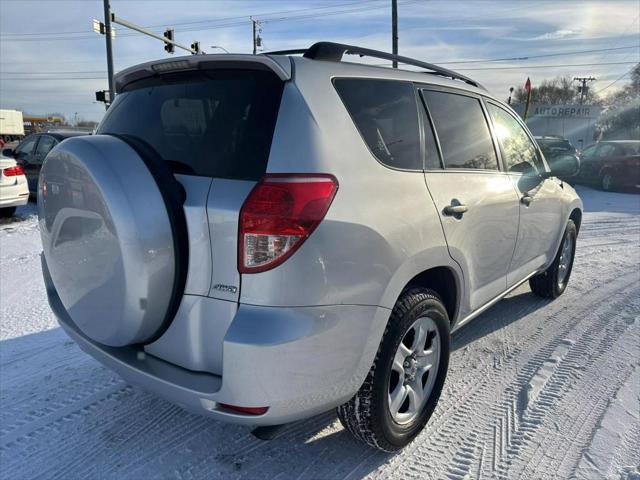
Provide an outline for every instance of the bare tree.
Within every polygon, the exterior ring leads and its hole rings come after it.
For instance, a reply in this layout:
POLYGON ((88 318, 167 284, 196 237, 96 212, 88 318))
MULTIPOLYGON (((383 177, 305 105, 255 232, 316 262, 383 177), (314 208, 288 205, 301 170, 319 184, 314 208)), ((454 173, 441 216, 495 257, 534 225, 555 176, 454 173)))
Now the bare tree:
MULTIPOLYGON (((557 78, 542 81, 539 86, 532 88, 532 103, 555 105, 556 104, 570 104, 579 103, 580 99, 580 94, 577 89, 577 85, 570 76, 555 77, 557 78)), ((518 87, 513 94, 513 104, 526 103, 527 93, 523 87, 518 87)), ((592 89, 589 89, 585 97, 584 104, 599 104, 599 101, 592 89)))
POLYGON ((600 139, 640 139, 640 62, 632 69, 630 82, 618 90, 611 93, 604 97, 602 102, 605 109, 596 126, 598 133, 600 139))

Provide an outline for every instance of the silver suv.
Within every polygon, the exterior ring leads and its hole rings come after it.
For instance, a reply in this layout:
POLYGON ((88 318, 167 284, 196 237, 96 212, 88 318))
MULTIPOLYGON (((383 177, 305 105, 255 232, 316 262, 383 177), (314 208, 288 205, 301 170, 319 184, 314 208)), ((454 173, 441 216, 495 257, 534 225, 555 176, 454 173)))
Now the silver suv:
POLYGON ((39 181, 38 207, 44 251, 42 265, 50 303, 65 330, 82 349, 129 380, 189 409, 218 419, 258 427, 255 434, 268 438, 280 425, 337 407, 341 423, 359 439, 386 452, 401 449, 421 431, 436 407, 447 373, 451 333, 527 280, 535 294, 552 299, 563 293, 569 280, 583 205, 572 187, 557 178, 577 166, 562 161, 563 171, 551 171, 530 133, 513 111, 468 77, 434 65, 353 46, 322 42, 304 50, 261 55, 201 55, 146 63, 124 70, 116 78, 117 97, 94 135, 62 141, 46 158, 39 181), (342 62, 345 53, 397 61, 425 70, 409 71, 342 62))

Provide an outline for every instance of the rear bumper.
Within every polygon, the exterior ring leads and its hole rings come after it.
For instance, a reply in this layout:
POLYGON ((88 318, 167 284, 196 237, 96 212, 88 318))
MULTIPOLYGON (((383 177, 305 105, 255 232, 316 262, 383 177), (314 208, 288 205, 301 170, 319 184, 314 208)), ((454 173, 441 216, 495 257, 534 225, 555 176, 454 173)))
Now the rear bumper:
POLYGON ((346 305, 286 308, 240 305, 235 316, 224 337, 222 375, 185 369, 134 347, 113 348, 98 344, 81 333, 70 319, 50 282, 43 262, 49 301, 62 326, 83 350, 133 384, 138 385, 191 411, 234 423, 250 425, 275 425, 305 418, 330 409, 348 400, 360 387, 372 363, 390 310, 378 307, 346 305), (267 413, 257 416, 234 413, 222 407, 220 403, 248 407, 269 407, 267 413))
POLYGON ((0 208, 19 206, 27 204, 29 199, 29 192, 26 180, 23 182, 20 181, 13 185, 0 185, 0 208))

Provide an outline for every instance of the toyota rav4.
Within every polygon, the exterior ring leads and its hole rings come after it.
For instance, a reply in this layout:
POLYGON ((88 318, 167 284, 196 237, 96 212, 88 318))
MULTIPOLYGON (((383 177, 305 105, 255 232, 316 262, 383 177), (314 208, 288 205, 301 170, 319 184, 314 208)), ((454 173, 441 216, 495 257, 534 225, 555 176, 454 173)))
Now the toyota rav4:
POLYGON ((254 426, 264 437, 277 426, 335 408, 343 425, 360 440, 386 451, 399 450, 420 432, 435 409, 449 366, 450 334, 526 281, 535 294, 552 299, 562 294, 569 282, 583 205, 573 188, 556 177, 571 175, 578 165, 561 161, 562 171, 552 171, 529 131, 513 111, 470 78, 432 64, 359 47, 323 42, 304 50, 258 55, 200 55, 146 63, 121 71, 115 78, 117 95, 94 136, 75 137, 58 144, 46 158, 39 179, 38 207, 43 247, 43 271, 50 303, 62 326, 81 348, 126 379, 191 410, 222 420, 254 426), (345 54, 397 61, 423 70, 412 71, 344 62, 345 54))

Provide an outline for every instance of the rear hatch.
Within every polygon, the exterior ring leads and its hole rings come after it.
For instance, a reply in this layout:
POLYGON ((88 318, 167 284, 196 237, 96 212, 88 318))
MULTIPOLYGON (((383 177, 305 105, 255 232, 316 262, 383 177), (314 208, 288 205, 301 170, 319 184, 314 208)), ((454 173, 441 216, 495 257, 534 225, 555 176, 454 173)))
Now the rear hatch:
POLYGON ((185 294, 210 296, 237 302, 240 292, 240 278, 237 268, 237 235, 238 215, 243 202, 253 186, 265 173, 284 83, 288 74, 272 61, 265 66, 265 58, 257 57, 256 61, 197 62, 197 58, 143 66, 123 72, 119 78, 119 93, 96 133, 116 135, 146 144, 167 164, 185 190, 184 207, 189 238, 189 264, 185 294))

